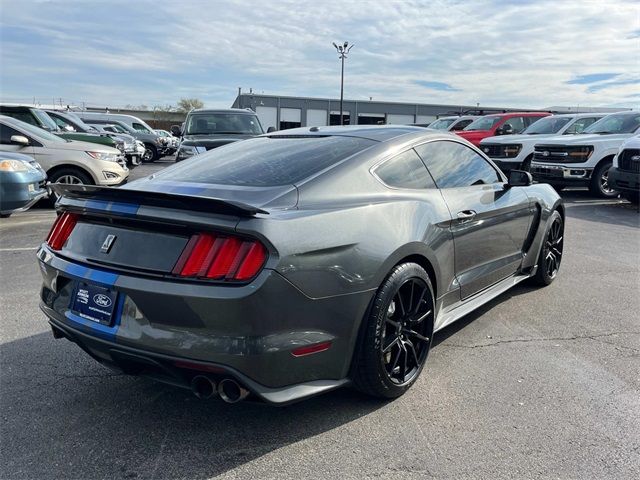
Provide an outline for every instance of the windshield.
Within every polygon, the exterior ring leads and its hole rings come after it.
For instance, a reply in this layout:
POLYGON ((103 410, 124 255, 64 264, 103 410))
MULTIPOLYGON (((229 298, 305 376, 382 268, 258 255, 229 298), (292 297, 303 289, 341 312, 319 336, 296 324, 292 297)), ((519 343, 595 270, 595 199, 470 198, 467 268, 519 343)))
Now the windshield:
POLYGON ((41 123, 46 130, 54 131, 58 131, 59 129, 56 123, 44 111, 36 109, 31 110, 41 123))
POLYGON ((131 127, 125 124, 121 124, 120 123, 116 124, 110 124, 105 126, 107 126, 118 133, 133 133, 133 134, 137 133, 137 131, 131 127))
POLYGON ((244 114, 195 114, 188 117, 185 135, 216 134, 246 134, 259 135, 264 133, 260 124, 256 116, 244 114))
POLYGON ((640 112, 629 113, 613 114, 603 118, 596 122, 586 129, 585 129, 583 133, 588 134, 619 134, 634 133, 640 126, 640 112))
POLYGON ((464 131, 489 130, 495 126, 501 119, 503 117, 497 117, 487 116, 478 119, 474 121, 465 128, 464 131))
POLYGON ((455 118, 443 118, 435 121, 431 123, 428 127, 428 128, 440 130, 447 130, 447 129, 455 120, 455 118))
POLYGON ((201 154, 162 171, 157 177, 163 180, 212 184, 258 186, 273 186, 295 184, 332 165, 377 143, 368 139, 342 136, 316 137, 288 137, 280 138, 276 137, 261 137, 232 143, 201 154))
POLYGON ((41 139, 47 141, 58 143, 67 143, 68 141, 41 128, 32 125, 22 121, 14 119, 15 124, 14 125, 28 134, 33 136, 40 140, 41 139))
POLYGON ((558 117, 550 116, 538 120, 522 132, 524 134, 534 135, 539 134, 553 134, 558 132, 569 122, 574 119, 571 117, 558 117))
POLYGON ((69 112, 67 112, 64 114, 68 117, 81 128, 85 130, 96 130, 90 126, 81 119, 81 118, 74 114, 69 112))

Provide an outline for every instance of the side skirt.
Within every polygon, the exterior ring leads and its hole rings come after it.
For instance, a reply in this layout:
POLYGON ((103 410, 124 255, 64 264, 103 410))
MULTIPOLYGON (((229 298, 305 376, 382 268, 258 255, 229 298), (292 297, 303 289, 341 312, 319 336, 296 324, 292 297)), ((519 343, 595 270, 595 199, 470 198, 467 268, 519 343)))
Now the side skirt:
POLYGON ((529 273, 527 274, 516 274, 506 278, 481 292, 458 303, 445 311, 440 313, 439 317, 436 321, 435 332, 440 330, 466 315, 472 312, 508 290, 519 283, 529 278, 533 274, 529 273))

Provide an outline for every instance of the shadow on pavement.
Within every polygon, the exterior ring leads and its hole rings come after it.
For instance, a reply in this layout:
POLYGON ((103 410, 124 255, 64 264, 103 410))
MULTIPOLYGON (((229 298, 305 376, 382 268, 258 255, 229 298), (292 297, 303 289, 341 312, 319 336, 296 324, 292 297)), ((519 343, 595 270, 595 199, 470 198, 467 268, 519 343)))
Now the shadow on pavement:
POLYGON ((0 347, 3 421, 0 429, 2 440, 2 478, 211 478, 282 447, 348 423, 384 406, 385 402, 374 400, 348 389, 344 389, 286 407, 273 407, 245 402, 231 406, 218 400, 198 400, 189 392, 159 384, 147 379, 130 377, 114 373, 97 364, 70 342, 56 340, 47 332, 4 344, 0 347))

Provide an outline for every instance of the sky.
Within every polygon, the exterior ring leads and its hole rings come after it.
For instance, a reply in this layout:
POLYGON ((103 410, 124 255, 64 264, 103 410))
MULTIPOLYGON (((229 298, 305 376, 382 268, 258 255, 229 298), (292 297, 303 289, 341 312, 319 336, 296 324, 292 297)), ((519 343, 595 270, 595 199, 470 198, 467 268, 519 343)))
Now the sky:
POLYGON ((345 98, 349 99, 493 106, 539 108, 551 106, 599 106, 640 108, 640 2, 627 0, 417 1, 317 1, 254 0, 240 1, 0 0, 0 100, 7 102, 62 102, 66 104, 118 107, 129 105, 163 106, 176 104, 181 97, 196 97, 210 107, 230 107, 240 87, 259 93, 296 96, 339 97, 340 63, 332 42, 354 44, 345 65, 345 98))

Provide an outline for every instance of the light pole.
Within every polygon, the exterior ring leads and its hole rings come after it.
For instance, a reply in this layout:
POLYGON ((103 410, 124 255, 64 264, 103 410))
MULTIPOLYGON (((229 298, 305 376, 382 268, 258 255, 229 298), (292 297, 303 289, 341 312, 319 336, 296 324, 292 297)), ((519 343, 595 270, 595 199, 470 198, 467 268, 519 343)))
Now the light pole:
POLYGON ((344 80, 344 63, 347 56, 349 52, 354 45, 349 46, 348 42, 345 41, 343 45, 338 46, 334 41, 333 44, 337 51, 341 60, 341 80, 340 103, 340 125, 343 125, 343 102, 344 80))

